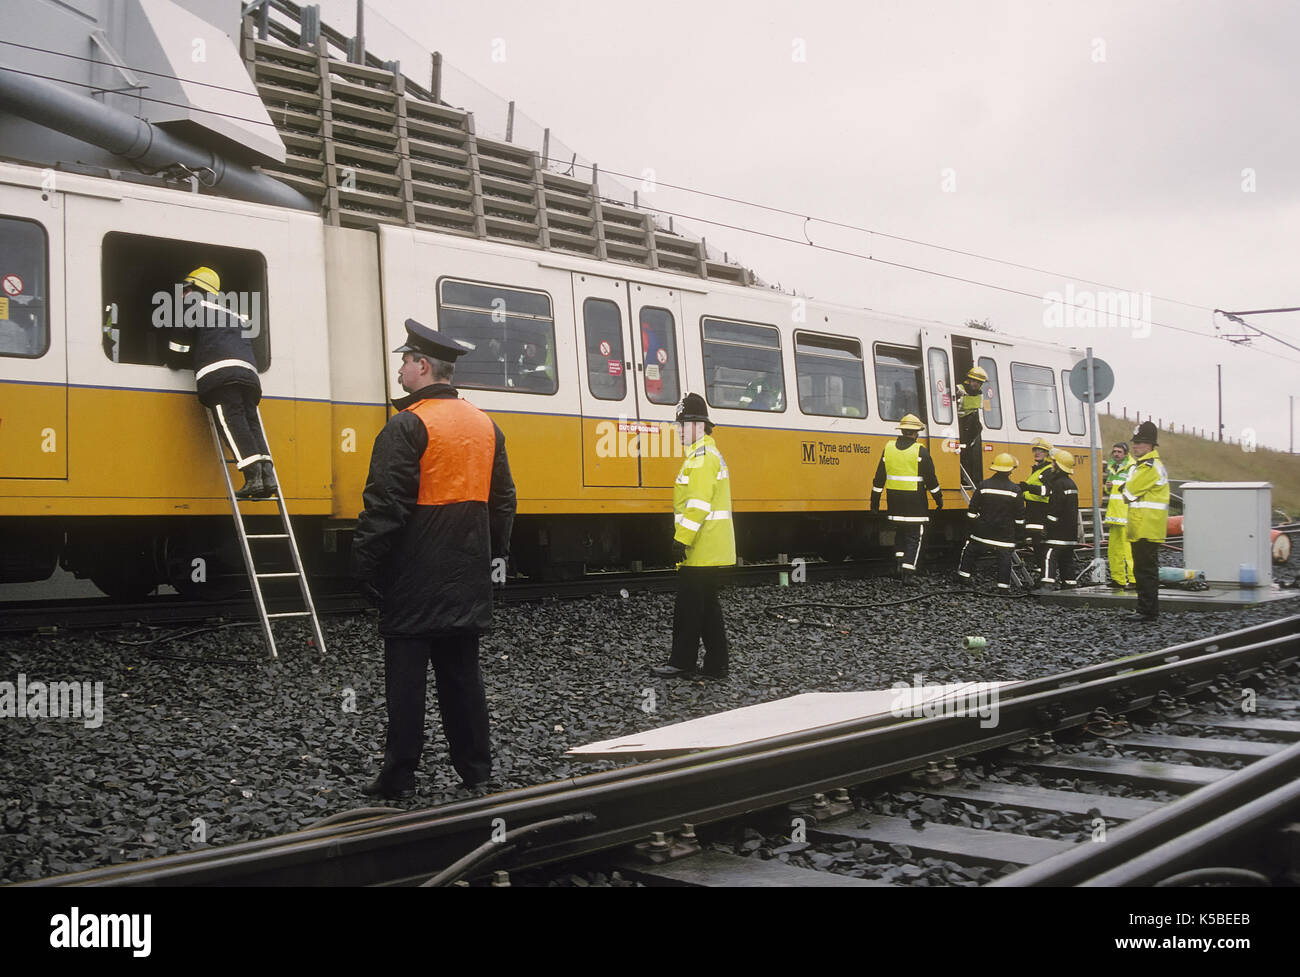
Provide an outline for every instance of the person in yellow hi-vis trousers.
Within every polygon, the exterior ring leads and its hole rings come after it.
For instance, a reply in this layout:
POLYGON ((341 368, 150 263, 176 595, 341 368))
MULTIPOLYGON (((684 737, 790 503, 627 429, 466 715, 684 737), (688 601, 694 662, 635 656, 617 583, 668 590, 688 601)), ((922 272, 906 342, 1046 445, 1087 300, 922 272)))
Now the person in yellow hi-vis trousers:
POLYGON ((1107 530, 1107 543, 1110 579, 1109 586, 1114 589, 1133 588, 1136 583, 1133 566, 1132 549, 1127 537, 1128 505, 1123 496, 1124 485, 1135 464, 1126 442, 1117 442, 1112 449, 1112 459, 1107 462, 1104 477, 1104 485, 1109 494, 1104 520, 1107 530))
POLYGON ((677 410, 675 419, 686 455, 674 487, 674 519, 673 556, 677 566, 678 584, 673 623, 673 641, 669 663, 652 668, 655 674, 670 678, 695 674, 701 639, 705 650, 701 674, 714 679, 726 678, 729 665, 727 639, 718 590, 726 569, 736 564, 736 553, 728 469, 711 436, 713 424, 709 421, 705 401, 699 394, 687 393, 677 410))

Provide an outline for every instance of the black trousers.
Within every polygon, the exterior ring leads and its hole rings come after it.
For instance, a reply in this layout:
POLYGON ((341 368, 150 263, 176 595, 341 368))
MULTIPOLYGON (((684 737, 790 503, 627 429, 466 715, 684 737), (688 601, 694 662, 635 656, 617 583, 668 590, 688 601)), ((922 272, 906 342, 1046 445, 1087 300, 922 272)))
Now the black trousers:
POLYGON ((895 557, 901 560, 901 571, 906 574, 915 574, 918 568, 926 523, 894 520, 891 525, 896 534, 895 557))
POLYGON ((391 786, 402 787, 411 785, 423 751, 427 670, 432 661, 442 722, 453 766, 465 784, 477 784, 490 778, 492 765, 488 710, 479 664, 479 639, 478 635, 421 638, 385 638, 385 677, 388 719, 388 729, 382 777, 391 786))
POLYGON ((968 477, 977 487, 984 478, 983 467, 984 467, 982 437, 978 435, 960 451, 960 464, 967 474, 968 477))
POLYGON ((260 395, 257 389, 247 384, 226 384, 211 393, 208 398, 217 423, 234 455, 237 466, 241 471, 257 461, 270 461, 271 457, 257 411, 260 395))
POLYGON ((705 651, 702 672, 718 676, 727 672, 729 659, 725 624, 718 595, 719 587, 730 567, 696 567, 682 566, 678 568, 678 583, 673 621, 673 639, 669 665, 690 670, 696 669, 699 647, 702 640, 705 651))
POLYGON ((974 538, 968 538, 963 548, 960 560, 958 574, 964 578, 971 578, 974 570, 976 561, 987 552, 995 554, 998 559, 998 588, 1002 590, 1010 590, 1014 549, 1013 545, 1005 546, 994 546, 974 538))
POLYGON ((1158 564, 1158 556, 1161 543, 1156 541, 1136 540, 1131 543, 1137 594, 1137 613, 1153 619, 1158 616, 1159 569, 1158 564))
POLYGON ((1043 565, 1043 575, 1042 582, 1048 583, 1060 582, 1066 584, 1077 584, 1076 567, 1074 557, 1074 545, 1046 544, 1046 554, 1043 565))

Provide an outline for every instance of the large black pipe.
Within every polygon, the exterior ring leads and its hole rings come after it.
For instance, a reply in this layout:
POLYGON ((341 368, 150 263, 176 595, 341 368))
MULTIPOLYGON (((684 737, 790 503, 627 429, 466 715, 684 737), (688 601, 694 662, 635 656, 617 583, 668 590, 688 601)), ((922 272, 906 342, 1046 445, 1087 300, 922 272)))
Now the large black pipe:
POLYGON ((100 147, 150 173, 179 164, 191 170, 208 170, 214 175, 203 183, 233 198, 315 212, 318 206, 304 195, 273 178, 177 138, 154 125, 41 78, 0 67, 0 111, 7 112, 100 147))

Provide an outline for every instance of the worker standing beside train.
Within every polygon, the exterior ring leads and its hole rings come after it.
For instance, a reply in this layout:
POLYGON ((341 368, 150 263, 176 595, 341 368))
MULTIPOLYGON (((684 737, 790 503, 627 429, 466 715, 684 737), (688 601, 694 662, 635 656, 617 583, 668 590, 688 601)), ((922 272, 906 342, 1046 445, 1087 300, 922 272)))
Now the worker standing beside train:
POLYGON ((916 433, 924 428, 916 414, 906 414, 898 423, 901 436, 886 445, 874 477, 870 507, 873 512, 879 509, 882 494, 888 489, 887 505, 888 519, 895 524, 896 534, 895 556, 898 563, 897 572, 905 579, 912 579, 918 569, 925 526, 929 521, 927 491, 934 497, 936 510, 943 509, 943 497, 929 452, 916 439, 916 433))
POLYGON ((986 372, 978 366, 972 366, 961 386, 961 395, 958 401, 958 429, 960 448, 960 464, 967 482, 972 489, 983 480, 983 458, 981 409, 983 405, 983 386, 988 380, 986 372))
POLYGON ((168 363, 178 369, 182 363, 193 367, 199 401, 210 409, 233 454, 237 468, 244 474, 244 484, 235 494, 240 499, 263 499, 273 497, 277 489, 271 458, 258 413, 261 391, 252 344, 245 322, 219 302, 221 283, 217 271, 204 265, 187 274, 181 286, 185 312, 176 308, 168 339, 168 363), (196 311, 190 312, 198 298, 196 311))
POLYGON ((671 678, 694 674, 701 640, 705 648, 701 674, 720 680, 728 675, 729 657, 725 624, 717 592, 726 569, 737 562, 728 467, 710 435, 713 429, 703 397, 688 392, 677 408, 675 419, 686 457, 674 485, 674 534, 672 547, 679 580, 674 611, 672 648, 668 664, 652 667, 655 674, 671 678))
POLYGON ((1126 442, 1118 442, 1112 448, 1112 459, 1107 462, 1103 480, 1104 488, 1108 490, 1108 501, 1104 519, 1108 534, 1107 544, 1110 575, 1109 586, 1116 589, 1125 589, 1137 584, 1133 571, 1132 549, 1127 537, 1127 516, 1128 506, 1123 495, 1124 484, 1134 465, 1126 442))
POLYGON ((1050 586, 1059 583, 1063 589, 1078 587, 1073 551, 1077 544, 1078 502, 1078 489, 1072 478, 1075 457, 1068 451, 1059 448, 1052 452, 1053 470, 1047 483, 1049 492, 1044 543, 1046 548, 1042 584, 1050 586))
POLYGON ((1045 561, 1044 534, 1047 522, 1047 510, 1048 496, 1044 478, 1052 471, 1053 465, 1051 454, 1055 450, 1052 444, 1041 437, 1036 437, 1031 443, 1033 462, 1030 474, 1020 486, 1024 494, 1025 510, 1024 537, 1033 551, 1037 569, 1041 571, 1045 561))
POLYGON ((380 607, 379 630, 384 639, 388 729, 383 768, 364 794, 399 798, 412 796, 423 747, 427 670, 433 664, 443 727, 453 765, 468 790, 486 785, 492 773, 489 716, 479 663, 479 638, 492 624, 492 559, 507 557, 517 499, 502 432, 488 416, 459 397, 452 382, 455 359, 468 350, 417 321, 409 319, 398 383, 411 395, 393 402, 399 410, 376 436, 360 515, 352 539, 352 572, 360 590, 380 607))
POLYGON ((1159 550, 1166 537, 1170 491, 1167 472, 1157 450, 1157 431, 1154 424, 1148 421, 1140 423, 1132 438, 1132 447, 1136 460, 1125 482, 1122 495, 1128 506, 1127 538, 1131 546, 1137 591, 1137 616, 1143 622, 1152 623, 1158 621, 1159 550))
POLYGON ((964 580, 972 579, 975 563, 986 550, 998 555, 997 589, 1009 592, 1016 541, 1023 515, 1023 497, 1021 488, 1010 480, 1009 474, 1017 465, 1016 459, 1005 451, 995 457, 991 465, 994 475, 980 483, 970 501, 967 514, 969 520, 974 520, 973 528, 963 547, 959 563, 958 576, 964 580))

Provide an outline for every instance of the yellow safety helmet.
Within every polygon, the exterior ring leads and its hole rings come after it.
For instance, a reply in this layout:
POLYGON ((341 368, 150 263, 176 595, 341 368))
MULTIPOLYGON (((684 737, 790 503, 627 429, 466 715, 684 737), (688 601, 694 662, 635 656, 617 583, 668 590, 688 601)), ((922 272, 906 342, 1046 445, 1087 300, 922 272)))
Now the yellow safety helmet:
POLYGON ((899 429, 905 431, 911 430, 918 431, 923 429, 924 425, 916 415, 910 413, 904 415, 898 423, 899 429))
POLYGON ((973 366, 966 375, 966 379, 976 379, 982 383, 987 382, 988 378, 987 373, 981 368, 977 366, 973 366))
POLYGON ((1072 453, 1064 449, 1055 449, 1052 453, 1053 460, 1066 474, 1073 474, 1075 463, 1075 459, 1072 453))
POLYGON ((992 470, 999 472, 1009 472, 1015 469, 1018 463, 1016 459, 1009 453, 1004 452, 996 455, 992 462, 991 466, 992 470))
POLYGON ((1055 450, 1053 445, 1041 437, 1036 437, 1031 443, 1031 448, 1034 449, 1042 450, 1050 454, 1055 450))
POLYGON ((205 266, 200 266, 191 272, 185 277, 184 282, 202 289, 207 292, 215 294, 220 292, 221 285, 219 275, 212 268, 205 266))

